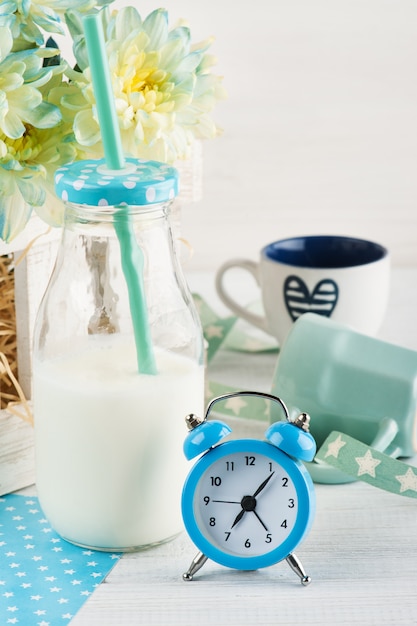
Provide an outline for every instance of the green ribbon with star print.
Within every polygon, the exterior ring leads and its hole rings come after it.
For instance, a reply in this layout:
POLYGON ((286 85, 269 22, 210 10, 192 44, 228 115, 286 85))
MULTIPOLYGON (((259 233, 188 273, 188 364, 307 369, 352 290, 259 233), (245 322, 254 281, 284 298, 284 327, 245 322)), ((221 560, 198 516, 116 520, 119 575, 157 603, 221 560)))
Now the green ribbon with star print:
MULTIPOLYGON (((417 498, 417 469, 401 461, 395 459, 343 433, 333 431, 327 438, 316 455, 315 461, 327 463, 353 478, 398 495, 417 498)), ((233 316, 220 319, 199 295, 193 295, 200 317, 207 346, 207 363, 209 364, 220 348, 249 352, 278 351, 278 345, 272 340, 254 341, 245 331, 246 327, 240 328, 236 327, 237 318, 233 316)), ((232 398, 219 405, 219 413, 224 416, 237 417, 253 421, 269 421, 270 402, 259 398, 232 398)), ((209 379, 206 396, 207 400, 236 391, 234 388, 209 379)))
POLYGON ((341 432, 333 431, 327 438, 316 455, 315 460, 319 462, 324 462, 358 480, 363 481, 375 487, 400 495, 417 498, 417 469, 401 461, 395 459, 341 432))
POLYGON ((217 352, 222 347, 236 351, 252 353, 261 352, 277 352, 278 348, 277 341, 265 334, 258 335, 254 338, 251 333, 251 326, 244 324, 243 326, 235 323, 240 321, 236 316, 232 316, 221 318, 215 313, 202 297, 197 294, 193 294, 193 298, 202 324, 204 337, 207 343, 207 361, 209 364, 217 352))
MULTIPOLYGON (((197 294, 192 294, 198 312, 203 329, 203 334, 206 341, 206 358, 208 367, 220 348, 249 353, 262 352, 278 352, 278 346, 275 340, 266 336, 252 336, 250 326, 236 324, 240 320, 235 316, 221 318, 216 314, 202 297, 197 294)), ((218 405, 215 412, 221 415, 246 419, 253 421, 269 421, 269 410, 270 402, 256 397, 246 397, 244 398, 232 398, 218 405)), ((210 379, 207 384, 206 393, 206 400, 207 404, 213 398, 238 391, 235 388, 210 379)))

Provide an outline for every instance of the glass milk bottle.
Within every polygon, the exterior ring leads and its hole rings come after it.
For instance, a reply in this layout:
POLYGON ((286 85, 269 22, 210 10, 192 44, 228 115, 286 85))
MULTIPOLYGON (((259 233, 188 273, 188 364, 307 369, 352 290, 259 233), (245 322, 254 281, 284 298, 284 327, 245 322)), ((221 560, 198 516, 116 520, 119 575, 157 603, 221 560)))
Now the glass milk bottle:
POLYGON ((64 538, 79 545, 108 550, 138 549, 168 540, 181 531, 180 495, 187 468, 183 460, 184 417, 189 413, 202 414, 204 406, 203 341, 198 316, 177 259, 169 221, 169 203, 177 192, 177 174, 175 169, 161 163, 131 159, 123 173, 107 170, 103 161, 82 161, 58 170, 55 178, 57 194, 66 202, 65 225, 55 267, 37 316, 33 360, 33 393, 35 428, 36 480, 41 506, 54 529, 64 538), (133 309, 129 288, 132 284, 132 267, 140 284, 142 310, 133 309), (142 350, 153 362, 140 369, 141 351, 137 348, 148 331, 149 346, 142 350))

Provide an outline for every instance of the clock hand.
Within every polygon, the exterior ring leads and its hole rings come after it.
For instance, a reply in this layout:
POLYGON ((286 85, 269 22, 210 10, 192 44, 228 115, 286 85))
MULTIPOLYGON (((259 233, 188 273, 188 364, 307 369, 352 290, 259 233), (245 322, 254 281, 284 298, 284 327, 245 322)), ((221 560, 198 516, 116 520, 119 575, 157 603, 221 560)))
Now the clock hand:
POLYGON ((268 532, 268 529, 260 517, 254 509, 253 512, 265 530, 266 531, 268 532))
POLYGON ((255 492, 252 497, 255 498, 259 495, 259 494, 266 486, 271 479, 275 472, 272 472, 266 480, 264 480, 255 492))
POLYGON ((231 527, 232 528, 238 524, 238 523, 242 518, 245 512, 246 512, 244 508, 242 508, 242 509, 236 517, 231 527))
POLYGON ((226 503, 237 504, 241 504, 241 502, 236 501, 232 501, 216 500, 212 500, 212 502, 219 503, 226 503))
POLYGON ((244 496, 241 501, 242 510, 238 514, 235 519, 231 527, 232 528, 238 524, 243 517, 246 511, 250 511, 255 512, 256 516, 264 528, 267 530, 266 526, 262 521, 259 516, 255 511, 256 503, 256 498, 266 486, 273 476, 275 472, 272 472, 259 486, 255 492, 252 496, 244 496))
POLYGON ((242 508, 236 517, 231 527, 232 529, 240 521, 246 512, 250 512, 255 510, 256 504, 256 498, 249 495, 245 495, 242 499, 240 503, 242 508))

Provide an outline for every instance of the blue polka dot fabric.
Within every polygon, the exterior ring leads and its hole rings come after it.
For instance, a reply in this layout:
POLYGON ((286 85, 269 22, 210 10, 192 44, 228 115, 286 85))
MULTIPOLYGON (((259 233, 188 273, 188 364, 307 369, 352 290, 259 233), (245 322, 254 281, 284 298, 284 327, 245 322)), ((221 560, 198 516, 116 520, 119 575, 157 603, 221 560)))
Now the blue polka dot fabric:
POLYGON ((107 575, 122 555, 95 551, 74 546, 63 539, 52 529, 43 514, 37 498, 11 494, 0 498, 0 624, 4 625, 15 624, 21 626, 55 626, 68 624, 83 604, 107 575))

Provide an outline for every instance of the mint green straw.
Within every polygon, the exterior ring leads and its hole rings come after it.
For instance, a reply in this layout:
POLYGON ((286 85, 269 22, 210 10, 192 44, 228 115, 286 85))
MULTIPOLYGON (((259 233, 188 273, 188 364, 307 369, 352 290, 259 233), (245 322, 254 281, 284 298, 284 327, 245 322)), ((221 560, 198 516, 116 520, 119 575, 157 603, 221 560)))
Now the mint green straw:
POLYGON ((101 18, 99 12, 84 16, 83 22, 94 92, 106 163, 109 169, 118 170, 124 168, 125 162, 114 99, 108 63, 101 18))
MULTIPOLYGON (((107 169, 123 171, 125 164, 108 63, 101 18, 99 13, 85 15, 83 22, 94 92, 107 169)), ((130 309, 135 337, 138 369, 141 374, 156 374, 157 370, 149 327, 143 280, 143 254, 136 240, 129 210, 127 206, 121 206, 115 220, 115 230, 120 243, 122 266, 128 289, 130 309)))

